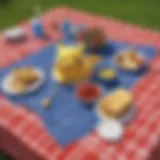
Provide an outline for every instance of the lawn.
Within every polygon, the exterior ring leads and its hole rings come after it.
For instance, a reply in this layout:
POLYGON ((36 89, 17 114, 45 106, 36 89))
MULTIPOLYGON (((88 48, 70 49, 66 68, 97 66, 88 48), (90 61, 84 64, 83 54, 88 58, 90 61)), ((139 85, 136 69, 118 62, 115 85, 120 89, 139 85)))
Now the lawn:
MULTIPOLYGON (((159 16, 160 0, 78 0, 26 0, 0 0, 0 29, 3 29, 17 23, 25 20, 32 16, 32 11, 34 7, 38 4, 42 7, 42 11, 46 11, 47 9, 56 7, 58 5, 67 5, 71 7, 81 9, 101 15, 113 17, 117 19, 121 19, 129 23, 133 23, 146 27, 153 29, 160 30, 160 20, 159 16), (4 4, 2 4, 2 1, 7 2, 4 4)), ((6 160, 5 156, 3 154, 1 157, 0 155, 0 160, 6 160)))
POLYGON ((159 16, 160 0, 82 0, 78 1, 74 0, 0 0, 1 1, 6 1, 11 2, 5 5, 0 4, 0 28, 8 27, 9 26, 13 24, 17 24, 19 22, 32 16, 32 13, 33 7, 40 3, 41 6, 43 11, 45 11, 49 8, 55 7, 58 5, 67 5, 71 7, 86 10, 90 12, 99 13, 97 14, 114 17, 131 23, 136 23, 136 24, 148 27, 155 29, 160 29, 159 16))

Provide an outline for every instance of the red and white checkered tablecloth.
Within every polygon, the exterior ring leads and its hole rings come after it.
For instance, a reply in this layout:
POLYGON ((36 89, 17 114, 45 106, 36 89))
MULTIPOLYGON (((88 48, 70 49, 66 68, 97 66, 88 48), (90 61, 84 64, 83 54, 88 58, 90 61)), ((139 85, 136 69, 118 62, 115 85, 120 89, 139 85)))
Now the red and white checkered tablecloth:
MULTIPOLYGON (((150 156, 153 150, 157 146, 160 136, 160 92, 160 56, 158 55, 151 63, 152 71, 146 75, 134 86, 132 90, 135 100, 135 106, 137 107, 138 113, 134 122, 126 128, 124 138, 122 142, 115 144, 111 144, 102 140, 95 132, 91 133, 87 136, 80 139, 74 142, 70 145, 64 148, 58 145, 54 139, 50 137, 45 130, 42 122, 36 115, 29 111, 24 109, 22 106, 17 107, 0 94, 0 147, 13 155, 16 159, 23 160, 147 160, 150 156)), ((94 25, 102 27, 105 31, 110 39, 122 41, 134 44, 152 45, 160 49, 160 34, 156 32, 152 32, 149 30, 140 28, 110 19, 107 19, 82 12, 77 12, 71 9, 63 8, 58 8, 44 15, 43 20, 48 34, 51 35, 51 40, 36 40, 31 34, 30 27, 30 23, 23 24, 30 38, 24 45, 11 46, 5 43, 2 36, 0 38, 0 68, 2 68, 21 59, 46 45, 53 40, 57 39, 60 35, 54 32, 51 26, 52 20, 60 22, 67 16, 76 24, 81 23, 89 25, 94 25)))

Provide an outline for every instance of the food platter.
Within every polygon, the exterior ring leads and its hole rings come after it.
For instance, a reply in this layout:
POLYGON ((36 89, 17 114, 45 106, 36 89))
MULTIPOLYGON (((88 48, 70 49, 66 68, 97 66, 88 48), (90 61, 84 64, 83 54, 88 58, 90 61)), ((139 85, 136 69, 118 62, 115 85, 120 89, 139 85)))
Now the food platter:
POLYGON ((136 117, 136 111, 137 113, 136 108, 135 106, 130 107, 130 109, 122 116, 118 118, 112 118, 108 115, 103 113, 100 111, 100 107, 98 105, 95 110, 95 111, 99 118, 103 121, 114 120, 112 119, 116 120, 121 123, 125 125, 130 124, 136 117))
POLYGON ((121 51, 120 52, 120 53, 115 56, 115 64, 117 65, 117 69, 118 68, 129 73, 129 72, 131 73, 135 72, 134 73, 142 71, 148 66, 148 62, 147 61, 141 52, 138 52, 132 49, 125 49, 121 51))
POLYGON ((12 87, 11 83, 12 85, 13 77, 12 72, 11 72, 3 78, 1 87, 2 87, 3 92, 10 95, 23 95, 25 94, 34 92, 36 90, 41 87, 41 86, 44 82, 45 78, 44 72, 41 70, 43 69, 35 68, 34 69, 38 76, 39 77, 37 81, 36 80, 33 84, 26 86, 26 87, 23 91, 19 91, 17 90, 13 87, 12 87))

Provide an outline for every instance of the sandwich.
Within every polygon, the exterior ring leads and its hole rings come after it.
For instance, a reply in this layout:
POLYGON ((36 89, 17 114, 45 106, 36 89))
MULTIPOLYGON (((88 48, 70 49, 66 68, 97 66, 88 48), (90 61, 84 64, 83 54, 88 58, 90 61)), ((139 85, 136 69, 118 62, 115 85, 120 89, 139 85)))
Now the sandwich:
POLYGON ((113 92, 113 93, 109 95, 104 97, 100 102, 100 112, 105 116, 113 118, 118 118, 124 115, 130 108, 132 104, 133 100, 131 93, 128 91, 123 89, 119 89, 113 92))

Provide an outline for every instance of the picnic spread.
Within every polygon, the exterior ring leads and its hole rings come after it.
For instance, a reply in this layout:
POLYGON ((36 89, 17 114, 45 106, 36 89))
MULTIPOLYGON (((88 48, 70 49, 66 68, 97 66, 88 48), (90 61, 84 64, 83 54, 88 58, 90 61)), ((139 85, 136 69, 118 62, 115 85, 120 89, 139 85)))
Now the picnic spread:
POLYGON ((138 28, 134 26, 96 16, 66 8, 57 8, 38 19, 14 29, 4 32, 0 38, 0 51, 1 56, 0 61, 0 126, 1 142, 0 147, 8 152, 18 159, 68 160, 132 160, 148 160, 159 142, 160 126, 159 122, 160 118, 159 97, 160 92, 159 88, 160 80, 159 81, 160 58, 158 54, 160 43, 160 34, 143 29, 138 28))

